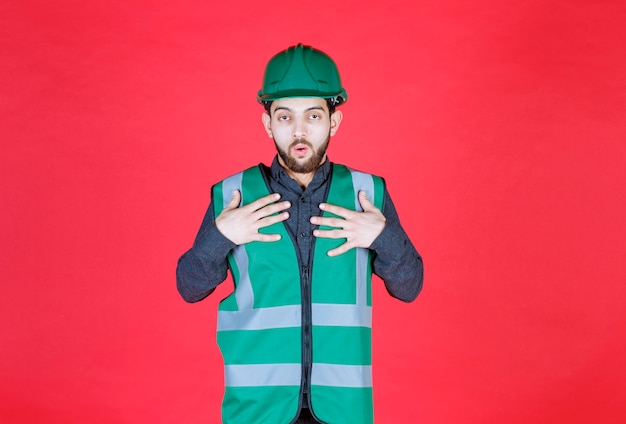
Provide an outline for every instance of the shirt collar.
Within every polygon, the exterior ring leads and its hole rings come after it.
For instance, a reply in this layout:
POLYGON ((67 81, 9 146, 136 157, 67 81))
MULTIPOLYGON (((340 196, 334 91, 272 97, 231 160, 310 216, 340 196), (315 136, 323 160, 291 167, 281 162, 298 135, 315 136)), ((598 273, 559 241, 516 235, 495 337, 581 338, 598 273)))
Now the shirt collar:
MULTIPOLYGON (((311 182, 309 185, 310 188, 315 188, 323 183, 327 180, 330 175, 331 171, 331 163, 327 155, 326 161, 317 169, 311 182)), ((283 183, 284 185, 287 181, 292 180, 285 170, 278 161, 278 155, 276 155, 273 160, 271 166, 271 174, 273 179, 283 183)))

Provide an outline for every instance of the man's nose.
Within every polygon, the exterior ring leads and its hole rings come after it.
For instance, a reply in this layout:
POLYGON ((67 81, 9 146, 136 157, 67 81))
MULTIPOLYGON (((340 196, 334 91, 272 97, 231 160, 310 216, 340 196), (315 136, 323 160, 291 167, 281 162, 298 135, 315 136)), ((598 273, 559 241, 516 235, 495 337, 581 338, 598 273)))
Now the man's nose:
POLYGON ((292 134, 292 138, 296 139, 299 138, 305 138, 306 136, 306 128, 305 123, 301 120, 296 120, 295 122, 294 129, 292 134))

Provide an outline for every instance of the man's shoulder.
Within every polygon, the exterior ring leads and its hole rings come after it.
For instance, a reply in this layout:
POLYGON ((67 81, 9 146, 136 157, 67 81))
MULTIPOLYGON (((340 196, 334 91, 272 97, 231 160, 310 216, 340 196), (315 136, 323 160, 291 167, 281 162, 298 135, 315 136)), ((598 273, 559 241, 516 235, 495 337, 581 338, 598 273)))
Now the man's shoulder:
POLYGON ((379 179, 383 180, 385 179, 381 176, 375 173, 365 171, 343 164, 331 162, 334 168, 335 167, 340 167, 354 174, 370 175, 379 179))
POLYGON ((263 174, 267 174, 269 167, 262 163, 258 163, 260 164, 250 166, 239 171, 226 176, 226 177, 221 179, 216 183, 218 184, 227 180, 240 178, 245 173, 251 173, 259 171, 263 174))

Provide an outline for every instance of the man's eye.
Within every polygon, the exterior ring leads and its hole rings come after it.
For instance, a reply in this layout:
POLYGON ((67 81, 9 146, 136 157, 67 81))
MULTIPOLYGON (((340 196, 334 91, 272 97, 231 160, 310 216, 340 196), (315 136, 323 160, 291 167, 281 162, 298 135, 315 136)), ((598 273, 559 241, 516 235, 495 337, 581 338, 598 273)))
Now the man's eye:
POLYGON ((289 117, 285 115, 280 115, 282 116, 278 116, 278 120, 288 120, 289 118, 289 117))
POLYGON ((319 115, 315 114, 313 114, 309 116, 311 117, 309 118, 314 119, 319 119, 319 115))

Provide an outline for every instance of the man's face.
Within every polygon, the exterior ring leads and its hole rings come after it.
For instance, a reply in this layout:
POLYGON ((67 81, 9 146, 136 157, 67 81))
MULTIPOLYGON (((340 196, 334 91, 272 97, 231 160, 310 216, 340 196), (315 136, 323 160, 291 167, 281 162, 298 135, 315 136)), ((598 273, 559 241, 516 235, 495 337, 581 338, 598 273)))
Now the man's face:
POLYGON ((320 98, 285 98, 273 102, 270 110, 271 114, 263 113, 263 122, 269 137, 273 138, 279 155, 279 161, 283 167, 295 173, 306 174, 313 172, 326 160, 326 151, 331 136, 336 133, 342 118, 341 111, 336 111, 330 116, 326 100, 320 98))

